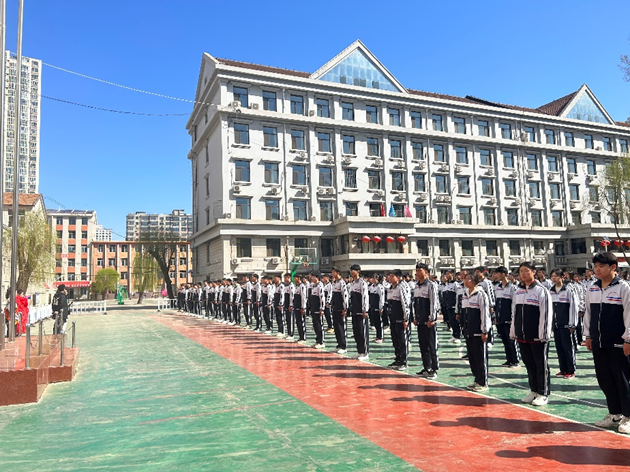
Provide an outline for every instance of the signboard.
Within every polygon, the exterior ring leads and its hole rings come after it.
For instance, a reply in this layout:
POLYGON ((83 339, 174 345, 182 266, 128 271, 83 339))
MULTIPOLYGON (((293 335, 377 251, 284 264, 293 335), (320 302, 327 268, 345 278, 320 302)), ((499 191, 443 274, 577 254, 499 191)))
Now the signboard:
POLYGON ((67 288, 90 287, 91 283, 90 281, 62 281, 58 282, 54 282, 54 287, 57 288, 60 284, 64 284, 67 288))

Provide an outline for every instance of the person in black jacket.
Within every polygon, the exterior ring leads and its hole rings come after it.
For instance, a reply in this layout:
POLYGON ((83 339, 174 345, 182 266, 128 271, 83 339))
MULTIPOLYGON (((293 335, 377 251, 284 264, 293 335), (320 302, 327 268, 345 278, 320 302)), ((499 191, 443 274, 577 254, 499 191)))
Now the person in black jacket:
POLYGON ((576 291, 571 289, 563 279, 563 271, 560 269, 555 269, 550 273, 550 278, 553 284, 550 290, 553 307, 554 321, 553 326, 554 338, 560 370, 555 376, 573 380, 575 376, 576 364, 575 351, 572 336, 575 329, 578 323, 578 315, 580 306, 580 302, 576 291))
POLYGON ((68 310, 69 310, 67 292, 64 284, 59 284, 57 291, 53 297, 52 304, 53 318, 55 321, 53 329, 53 334, 64 334, 64 327, 69 315, 68 310))
POLYGON ((474 377, 474 383, 468 386, 468 389, 477 392, 488 391, 488 351, 487 347, 488 333, 491 328, 490 306, 487 293, 479 285, 483 279, 482 276, 471 271, 465 276, 464 283, 466 290, 463 296, 461 322, 462 328, 466 343, 470 367, 474 377))
POLYGON ((593 258, 594 270, 598 280, 589 286, 586 295, 584 322, 584 332, 587 350, 592 351, 598 383, 605 396, 609 412, 604 418, 595 422, 597 427, 617 427, 619 433, 630 434, 630 340, 630 287, 614 274, 617 269, 617 258, 612 252, 597 253, 593 258))

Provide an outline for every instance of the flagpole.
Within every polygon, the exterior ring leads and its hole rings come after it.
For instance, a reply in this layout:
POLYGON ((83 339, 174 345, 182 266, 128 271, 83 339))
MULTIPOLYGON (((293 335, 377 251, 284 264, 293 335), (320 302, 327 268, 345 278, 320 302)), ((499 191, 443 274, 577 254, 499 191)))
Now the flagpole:
POLYGON ((0 192, 2 196, 2 202, 0 212, 0 264, 2 267, 0 274, 0 295, 2 302, 0 309, 2 313, 2 327, 0 334, 0 351, 4 350, 5 346, 5 340, 4 327, 5 323, 4 314, 4 296, 3 283, 4 261, 4 252, 3 248, 4 238, 4 208, 5 168, 5 95, 6 71, 6 34, 5 30, 6 16, 6 0, 0 0, 0 50, 1 54, 0 71, 0 164, 0 192))
POLYGON ((16 83, 14 133, 13 160, 13 197, 12 230, 11 274, 9 340, 14 342, 15 336, 17 267, 19 215, 18 211, 19 203, 19 165, 21 149, 20 147, 21 137, 22 108, 21 104, 22 52, 23 5, 24 0, 19 0, 18 17, 17 50, 17 72, 16 83))

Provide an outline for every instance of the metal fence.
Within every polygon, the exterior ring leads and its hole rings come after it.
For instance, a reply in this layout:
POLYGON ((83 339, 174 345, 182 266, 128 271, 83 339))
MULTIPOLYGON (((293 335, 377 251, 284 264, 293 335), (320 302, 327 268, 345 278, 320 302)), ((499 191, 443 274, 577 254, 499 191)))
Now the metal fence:
POLYGON ((174 309, 176 310, 178 306, 177 303, 177 299, 159 298, 158 297, 157 303, 158 301, 157 310, 159 312, 168 309, 174 309))
POLYGON ((94 301, 74 302, 69 308, 70 314, 82 313, 95 312, 99 312, 106 313, 107 309, 106 302, 105 300, 101 301, 94 301))
POLYGON ((32 325, 38 322, 46 319, 52 317, 52 305, 43 305, 45 306, 29 307, 29 317, 28 324, 32 325))

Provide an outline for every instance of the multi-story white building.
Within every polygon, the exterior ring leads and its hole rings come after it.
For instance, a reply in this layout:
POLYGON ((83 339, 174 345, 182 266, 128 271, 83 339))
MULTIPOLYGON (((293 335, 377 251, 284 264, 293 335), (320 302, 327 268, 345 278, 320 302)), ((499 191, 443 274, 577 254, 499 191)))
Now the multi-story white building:
MULTIPOLYGON (((427 262, 437 271, 481 265, 517 267, 522 260, 533 260, 539 267, 584 267, 604 236, 616 239, 610 215, 598 189, 607 164, 629 148, 630 124, 615 122, 586 85, 566 96, 535 109, 496 103, 470 96, 456 97, 408 89, 400 83, 359 40, 312 74, 203 55, 193 111, 187 125, 192 140, 191 151, 194 232, 191 238, 196 278, 255 272, 266 273, 290 270, 307 258, 319 262, 308 267, 327 270, 334 264, 346 269, 353 263, 360 263, 365 270, 412 269, 417 261, 427 262)), ((621 225, 622 238, 630 238, 629 226, 621 225)))
MULTIPOLYGON (((21 193, 38 193, 39 173, 40 106, 41 84, 41 74, 42 64, 40 60, 22 56, 22 122, 23 132, 20 144, 19 179, 19 189, 21 193)), ((17 60, 9 51, 5 51, 6 71, 5 91, 6 95, 6 103, 4 120, 5 126, 5 191, 13 191, 13 178, 16 108, 17 60)))
POLYGON ((113 230, 111 229, 104 228, 104 226, 102 225, 96 225, 95 232, 95 241, 112 241, 112 236, 113 230))
POLYGON ((192 215, 186 214, 184 210, 174 210, 169 214, 148 214, 144 212, 137 212, 126 216, 126 241, 138 240, 142 232, 149 232, 153 234, 167 234, 179 236, 182 241, 186 241, 192 233, 192 215))

